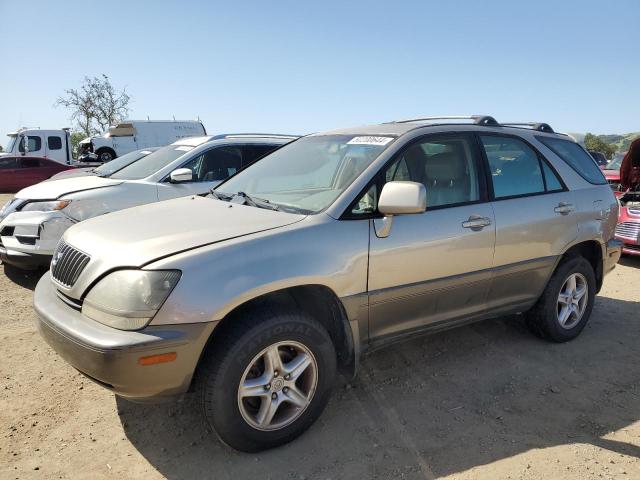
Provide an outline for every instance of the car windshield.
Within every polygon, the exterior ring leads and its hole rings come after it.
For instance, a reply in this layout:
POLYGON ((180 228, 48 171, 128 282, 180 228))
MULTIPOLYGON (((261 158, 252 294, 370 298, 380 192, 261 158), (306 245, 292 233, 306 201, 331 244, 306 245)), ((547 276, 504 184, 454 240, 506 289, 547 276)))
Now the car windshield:
POLYGON ((395 139, 389 136, 380 137, 345 135, 312 135, 293 142, 279 149, 240 172, 216 188, 216 192, 230 195, 242 192, 251 196, 268 201, 284 210, 291 210, 308 214, 317 213, 327 208, 395 139))
POLYGON ((159 149, 143 158, 125 167, 110 176, 114 179, 131 180, 142 179, 148 177, 168 165, 175 160, 193 149, 193 146, 170 145, 159 149))
POLYGON ((606 170, 620 170, 622 161, 624 157, 624 154, 617 153, 614 157, 605 167, 606 170))
POLYGON ((17 136, 9 136, 9 139, 3 151, 6 152, 13 152, 13 149, 17 140, 17 136))
POLYGON ((150 154, 154 150, 140 150, 128 153, 102 165, 94 170, 94 173, 102 177, 108 177, 127 166, 150 154))

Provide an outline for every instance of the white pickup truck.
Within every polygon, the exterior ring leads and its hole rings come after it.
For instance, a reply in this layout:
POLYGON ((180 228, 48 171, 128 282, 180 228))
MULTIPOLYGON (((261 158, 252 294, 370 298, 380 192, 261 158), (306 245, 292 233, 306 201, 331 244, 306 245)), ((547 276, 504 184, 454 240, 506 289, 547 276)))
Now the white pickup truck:
POLYGON ((108 132, 103 135, 86 138, 79 143, 79 156, 88 154, 95 161, 104 163, 132 151, 144 148, 164 146, 189 137, 206 136, 206 129, 200 121, 134 120, 128 120, 108 128, 108 132))

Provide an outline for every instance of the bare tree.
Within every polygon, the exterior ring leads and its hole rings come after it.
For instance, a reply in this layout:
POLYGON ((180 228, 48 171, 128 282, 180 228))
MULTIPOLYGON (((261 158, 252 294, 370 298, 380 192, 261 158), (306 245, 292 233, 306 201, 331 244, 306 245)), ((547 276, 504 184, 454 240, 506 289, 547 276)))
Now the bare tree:
POLYGON ((69 89, 65 91, 66 95, 57 99, 56 104, 71 110, 71 120, 75 121, 79 129, 87 136, 106 131, 108 127, 122 121, 127 115, 129 110, 128 106, 131 98, 126 92, 126 88, 118 92, 112 85, 107 75, 103 75, 99 77, 85 77, 80 89, 69 89))

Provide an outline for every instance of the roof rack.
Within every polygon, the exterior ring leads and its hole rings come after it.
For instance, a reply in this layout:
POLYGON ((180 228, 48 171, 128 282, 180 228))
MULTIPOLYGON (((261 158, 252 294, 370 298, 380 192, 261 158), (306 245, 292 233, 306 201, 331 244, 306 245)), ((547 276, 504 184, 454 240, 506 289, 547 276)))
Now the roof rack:
POLYGON ((540 122, 516 122, 498 123, 494 117, 486 115, 471 115, 467 116, 436 116, 405 119, 393 121, 387 123, 402 123, 425 122, 429 122, 443 120, 471 120, 476 125, 494 127, 506 126, 520 128, 529 128, 538 131, 548 133, 556 133, 549 124, 540 122))
POLYGON ((427 121, 442 120, 472 120, 474 124, 488 126, 501 126, 493 117, 485 115, 471 115, 469 116, 437 116, 406 119, 399 120, 390 122, 391 123, 407 123, 427 121))
POLYGON ((530 128, 537 131, 548 133, 555 133, 555 132, 550 125, 546 123, 526 122, 509 122, 500 124, 504 126, 525 127, 530 128))
POLYGON ((259 133, 233 133, 231 134, 223 134, 212 136, 216 139, 231 139, 254 138, 263 138, 286 139, 296 139, 300 137, 297 135, 281 134, 259 133))

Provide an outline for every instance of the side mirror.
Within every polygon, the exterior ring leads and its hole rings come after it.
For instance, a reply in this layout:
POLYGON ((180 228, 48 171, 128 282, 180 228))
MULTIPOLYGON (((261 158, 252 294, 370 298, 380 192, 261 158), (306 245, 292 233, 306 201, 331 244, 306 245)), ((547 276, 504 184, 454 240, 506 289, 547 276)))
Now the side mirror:
POLYGON ((427 204, 426 199, 426 188, 422 183, 407 181, 393 181, 385 184, 380 195, 378 206, 379 212, 386 216, 394 215, 423 213, 426 209, 427 204))
POLYGON ((191 169, 185 168, 179 168, 170 173, 170 183, 179 183, 190 182, 193 178, 193 174, 191 169))
POLYGON ((407 181, 393 181, 385 184, 380 195, 378 206, 378 211, 384 215, 384 218, 374 220, 374 225, 376 236, 380 238, 384 238, 388 237, 390 233, 394 215, 412 214, 423 213, 426 209, 426 188, 422 183, 407 181))

